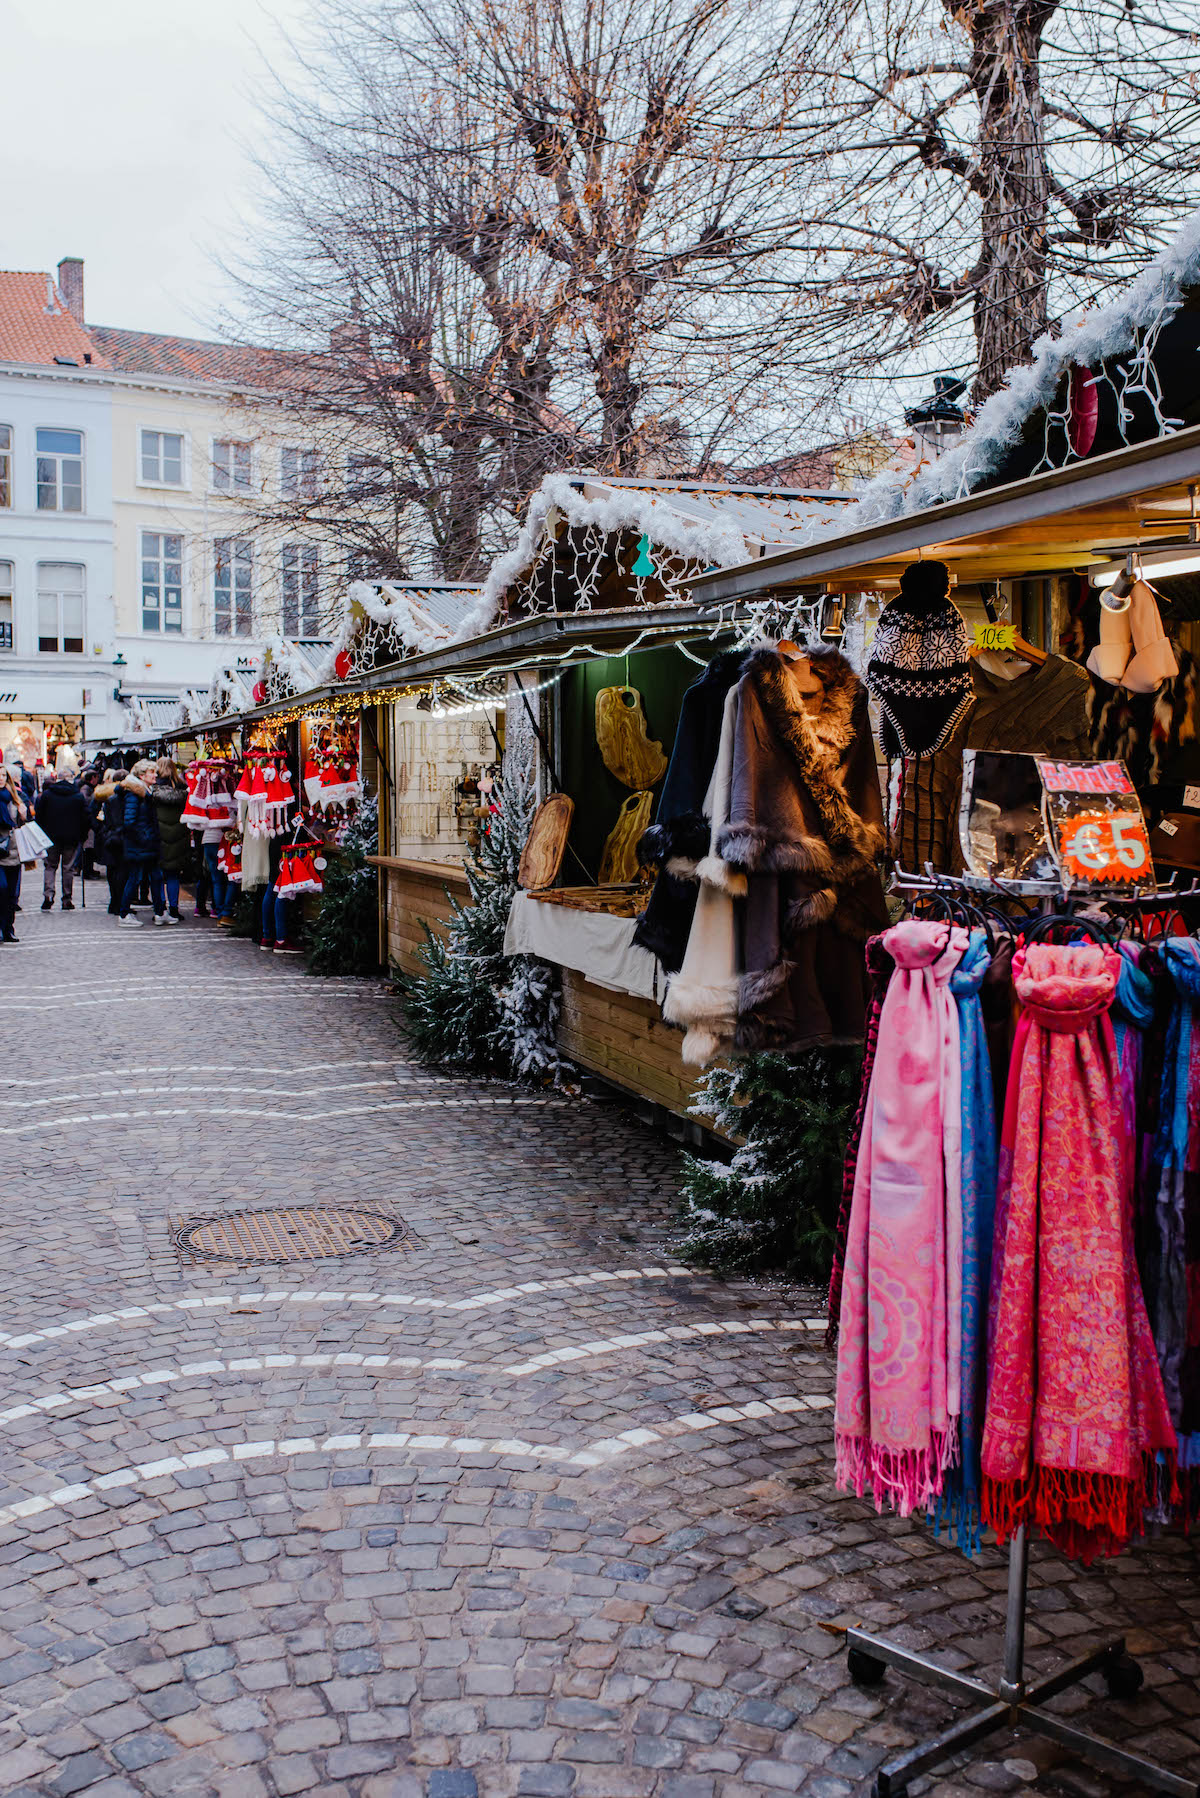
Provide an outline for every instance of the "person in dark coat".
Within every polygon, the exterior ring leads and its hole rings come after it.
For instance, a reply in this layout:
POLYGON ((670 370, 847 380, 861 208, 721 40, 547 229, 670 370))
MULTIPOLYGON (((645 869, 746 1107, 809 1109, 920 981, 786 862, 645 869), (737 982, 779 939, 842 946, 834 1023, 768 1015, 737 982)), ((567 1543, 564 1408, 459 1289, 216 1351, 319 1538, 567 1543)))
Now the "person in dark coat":
POLYGON ((109 893, 108 913, 119 916, 125 878, 123 827, 124 795, 120 783, 124 776, 120 767, 109 770, 96 787, 93 797, 96 819, 97 858, 105 868, 109 893))
POLYGON ((161 757, 157 764, 156 777, 149 795, 156 811, 159 837, 159 865, 165 890, 167 909, 163 917, 164 924, 172 925, 182 923, 179 907, 180 882, 191 860, 190 832, 180 818, 188 797, 186 786, 176 764, 168 757, 161 757))
POLYGON ((155 777, 155 763, 144 759, 137 762, 122 782, 119 790, 122 796, 122 832, 125 862, 125 881, 120 904, 119 926, 129 928, 141 927, 141 920, 131 915, 130 909, 142 880, 149 880, 156 919, 165 915, 165 901, 159 861, 160 849, 157 810, 150 796, 155 777))
POLYGON ((77 774, 77 763, 74 753, 67 747, 60 751, 56 773, 46 781, 36 803, 34 819, 52 840, 44 865, 44 895, 41 910, 46 911, 53 909, 56 885, 56 872, 61 867, 62 910, 74 910, 73 897, 74 876, 80 847, 91 829, 91 811, 77 774))

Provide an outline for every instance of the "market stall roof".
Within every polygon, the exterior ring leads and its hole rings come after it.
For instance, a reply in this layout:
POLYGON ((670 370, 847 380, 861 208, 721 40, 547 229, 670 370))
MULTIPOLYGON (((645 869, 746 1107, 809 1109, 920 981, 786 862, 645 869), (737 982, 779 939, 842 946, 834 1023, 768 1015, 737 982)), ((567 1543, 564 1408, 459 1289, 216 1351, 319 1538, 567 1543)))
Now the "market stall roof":
POLYGON ((357 683, 366 692, 446 678, 478 679, 524 669, 545 668, 667 645, 710 640, 714 633, 713 619, 694 605, 674 603, 652 608, 600 610, 542 614, 501 625, 463 642, 452 642, 439 649, 372 672, 357 683))
MULTIPOLYGON (((714 637, 723 634, 721 623, 694 606, 669 605, 651 610, 578 613, 535 617, 495 629, 463 643, 416 655, 343 681, 324 684, 285 699, 243 709, 214 721, 223 729, 264 721, 272 717, 376 703, 380 695, 427 687, 440 680, 474 681, 498 678, 511 671, 561 667, 574 662, 678 643, 711 646, 714 637)), ((168 733, 172 740, 196 734, 195 724, 168 733)))
POLYGON ((834 528, 839 515, 855 503, 853 495, 804 487, 766 486, 727 480, 650 480, 605 476, 588 472, 547 475, 531 498, 515 547, 496 559, 489 570, 476 607, 455 634, 455 643, 493 627, 499 619, 570 610, 580 606, 609 610, 625 605, 643 610, 665 603, 688 604, 691 577, 701 568, 731 566, 805 539, 822 527, 834 528))
POLYGON ((1132 547, 1187 541, 1192 503, 1189 488, 1200 485, 1200 425, 1021 480, 889 518, 876 519, 802 547, 697 577, 691 587, 696 606, 709 611, 771 592, 783 593, 824 586, 849 591, 896 585, 904 565, 919 555, 945 560, 962 583, 1080 570, 1132 547))
POLYGON ((418 581, 351 582, 344 597, 341 621, 317 678, 333 681, 338 659, 345 653, 360 671, 399 659, 403 654, 425 652, 453 639, 476 609, 482 590, 480 583, 418 581))

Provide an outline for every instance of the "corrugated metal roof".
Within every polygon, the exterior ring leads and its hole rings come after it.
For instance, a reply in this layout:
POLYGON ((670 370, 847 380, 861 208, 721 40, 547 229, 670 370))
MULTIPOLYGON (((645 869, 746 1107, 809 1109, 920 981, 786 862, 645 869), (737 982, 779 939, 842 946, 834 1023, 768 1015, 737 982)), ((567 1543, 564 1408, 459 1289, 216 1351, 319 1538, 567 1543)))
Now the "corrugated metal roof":
POLYGON ((461 583, 402 583, 389 581, 375 584, 378 592, 385 597, 390 595, 403 596, 410 606, 421 610, 427 616, 431 628, 448 636, 452 634, 482 590, 479 584, 461 583))

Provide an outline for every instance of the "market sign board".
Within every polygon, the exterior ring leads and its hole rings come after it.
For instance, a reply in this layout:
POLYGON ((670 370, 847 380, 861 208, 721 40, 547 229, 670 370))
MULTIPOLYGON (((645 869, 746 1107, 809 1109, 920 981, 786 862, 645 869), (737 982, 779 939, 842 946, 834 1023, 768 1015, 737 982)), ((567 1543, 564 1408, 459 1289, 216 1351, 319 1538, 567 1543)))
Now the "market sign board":
POLYGON ((988 751, 966 751, 964 757, 960 837, 965 864, 971 875, 1003 883, 1059 883, 1067 889, 1117 894, 1153 886, 1154 873, 1146 825, 1133 784, 1123 762, 1068 762, 1049 757, 988 751))

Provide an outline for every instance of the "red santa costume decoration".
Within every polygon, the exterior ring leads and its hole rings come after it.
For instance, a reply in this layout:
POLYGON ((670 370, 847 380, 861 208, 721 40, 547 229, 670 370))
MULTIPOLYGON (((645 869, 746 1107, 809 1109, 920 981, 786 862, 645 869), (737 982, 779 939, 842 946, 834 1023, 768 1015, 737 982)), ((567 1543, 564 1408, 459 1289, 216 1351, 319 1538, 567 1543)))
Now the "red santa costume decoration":
POLYGON ((179 820, 193 829, 206 829, 209 823, 208 812, 209 779, 206 766, 197 760, 185 770, 185 782, 188 796, 179 820))
POLYGON ((261 839, 269 836, 267 785, 261 760, 256 758, 253 764, 249 792, 246 804, 244 831, 246 835, 261 839))

